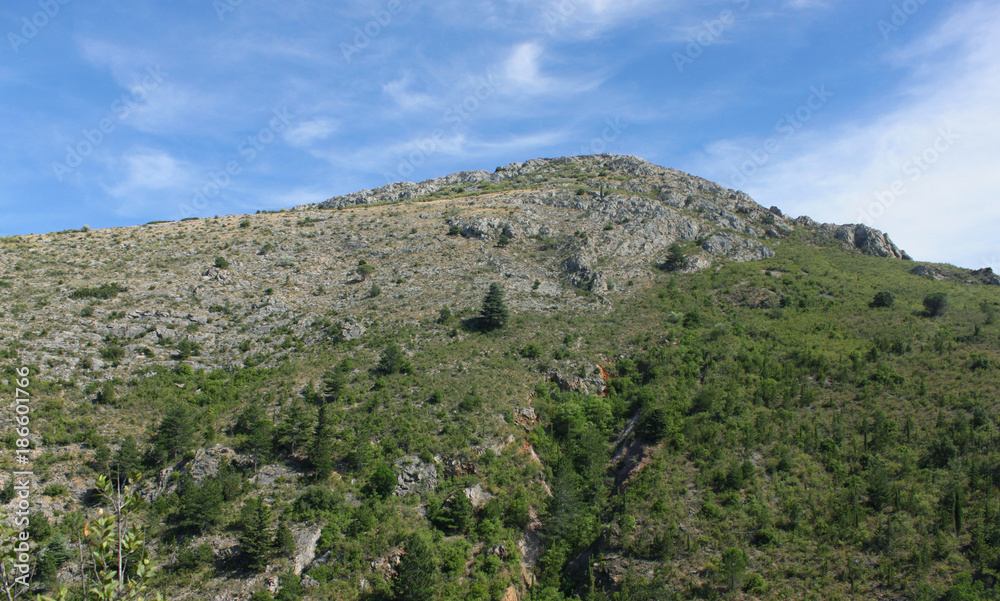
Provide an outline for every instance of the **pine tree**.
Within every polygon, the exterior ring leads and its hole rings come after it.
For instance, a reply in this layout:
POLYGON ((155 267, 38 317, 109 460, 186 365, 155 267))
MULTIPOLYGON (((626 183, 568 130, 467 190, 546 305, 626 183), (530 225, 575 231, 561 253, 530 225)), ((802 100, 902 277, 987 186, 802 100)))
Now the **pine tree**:
POLYGON ((283 412, 283 418, 276 429, 277 446, 294 456, 298 453, 307 448, 311 440, 315 422, 314 418, 310 411, 300 400, 283 412))
POLYGON ((492 283, 487 294, 484 299, 480 313, 482 323, 485 329, 489 330, 498 329, 505 327, 510 317, 509 311, 504 302, 504 290, 498 283, 492 283))
POLYGON ((345 374, 339 370, 333 370, 325 373, 323 380, 323 397, 326 402, 331 402, 339 400, 343 396, 346 386, 347 380, 345 374))
POLYGON ((412 365, 407 359, 401 348, 397 344, 390 342, 386 346, 376 369, 381 374, 388 375, 398 373, 408 374, 412 372, 412 365))
POLYGON ((273 546, 274 550, 279 556, 289 558, 295 553, 295 543, 293 535, 287 523, 282 522, 278 527, 274 537, 273 546))
POLYGON ((262 571, 266 568, 273 549, 273 540, 269 528, 271 517, 270 509, 261 499, 249 499, 241 510, 242 532, 238 538, 249 568, 256 571, 262 571))
POLYGON ((393 582, 393 589, 397 597, 404 601, 428 601, 435 599, 438 570, 435 549, 427 534, 415 533, 410 536, 405 545, 405 554, 402 558, 397 568, 397 574, 393 582))
POLYGON ((120 446, 113 458, 111 466, 112 475, 116 481, 122 481, 134 472, 140 470, 142 462, 136 439, 131 435, 127 435, 122 441, 120 446))
POLYGON ((371 478, 370 483, 370 487, 374 493, 384 499, 389 497, 395 490, 397 483, 397 478, 392 468, 388 465, 383 463, 376 469, 371 478))
POLYGON ((332 425, 329 415, 329 406, 324 403, 320 407, 313 438, 308 455, 308 459, 313 471, 314 477, 321 482, 330 476, 333 468, 333 461, 332 457, 334 441, 334 434, 332 425))
POLYGON ((375 270, 374 266, 370 265, 363 259, 359 261, 359 263, 356 272, 358 274, 362 281, 365 281, 369 275, 371 275, 375 270))
POLYGON ((153 460, 157 463, 174 458, 191 448, 194 442, 195 427, 194 420, 188 407, 182 404, 177 404, 169 409, 157 428, 154 440, 152 455, 153 460))
POLYGON ((681 246, 676 241, 668 247, 668 255, 663 267, 666 271, 673 271, 686 268, 688 264, 688 260, 681 246))

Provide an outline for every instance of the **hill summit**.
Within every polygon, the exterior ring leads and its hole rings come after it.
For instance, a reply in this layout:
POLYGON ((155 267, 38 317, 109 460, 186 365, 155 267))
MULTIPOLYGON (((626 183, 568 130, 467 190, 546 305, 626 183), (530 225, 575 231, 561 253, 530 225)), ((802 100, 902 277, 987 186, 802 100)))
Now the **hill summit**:
POLYGON ((604 155, 529 161, 414 183, 396 183, 293 209, 0 239, 0 394, 17 401, 0 418, 9 452, 0 456, 0 500, 9 519, 29 505, 32 594, 68 586, 73 596, 121 580, 174 599, 504 601, 735 599, 997 599, 1000 564, 997 372, 1000 354, 996 273, 914 262, 883 233, 863 225, 822 224, 759 205, 743 193, 633 157, 604 155), (138 526, 118 569, 118 518, 138 526), (128 484, 139 497, 123 509, 111 483, 128 484), (15 485, 14 472, 31 472, 29 486, 15 485), (138 570, 146 548, 155 572, 138 570))

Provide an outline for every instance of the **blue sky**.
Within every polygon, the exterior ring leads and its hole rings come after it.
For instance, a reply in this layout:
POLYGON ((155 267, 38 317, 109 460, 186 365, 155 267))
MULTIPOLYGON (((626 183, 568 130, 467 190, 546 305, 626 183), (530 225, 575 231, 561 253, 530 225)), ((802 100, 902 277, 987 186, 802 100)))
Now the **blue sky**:
POLYGON ((1000 3, 936 0, 659 0, 480 0, 321 2, 310 0, 189 0, 116 2, 72 0, 10 0, 0 8, 0 216, 0 235, 107 226, 289 207, 399 180, 415 181, 466 169, 486 169, 531 158, 600 153, 631 154, 744 190, 765 206, 836 223, 864 222, 886 231, 917 259, 1000 269, 1000 3))

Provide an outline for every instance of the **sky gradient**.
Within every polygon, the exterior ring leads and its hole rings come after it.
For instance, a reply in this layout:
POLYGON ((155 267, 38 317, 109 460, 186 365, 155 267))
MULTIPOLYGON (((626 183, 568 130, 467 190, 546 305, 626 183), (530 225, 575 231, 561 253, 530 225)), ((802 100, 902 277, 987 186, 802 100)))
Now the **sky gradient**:
POLYGON ((0 236, 89 227, 95 228, 290 207, 400 180, 413 181, 536 158, 609 152, 634 155, 745 191, 761 204, 826 222, 866 223, 884 231, 917 259, 1000 270, 1000 2, 931 0, 724 0, 695 2, 628 0, 473 0, 337 2, 306 0, 192 0, 152 1, 13 0, 0 7, 0 135, 0 236))

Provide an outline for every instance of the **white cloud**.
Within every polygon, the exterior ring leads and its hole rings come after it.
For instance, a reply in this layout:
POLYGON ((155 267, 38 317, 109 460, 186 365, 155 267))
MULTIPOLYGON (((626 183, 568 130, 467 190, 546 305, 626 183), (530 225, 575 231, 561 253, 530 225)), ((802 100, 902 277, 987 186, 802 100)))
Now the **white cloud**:
POLYGON ((383 92, 387 95, 401 108, 405 110, 413 110, 420 109, 433 104, 434 100, 432 97, 424 93, 415 91, 411 89, 413 78, 411 74, 407 73, 402 77, 382 85, 383 92))
POLYGON ((768 160, 741 186, 764 205, 774 204, 791 213, 842 223, 862 221, 889 233, 898 244, 919 260, 950 261, 974 268, 987 264, 1000 254, 996 234, 1000 226, 1000 203, 995 202, 1000 179, 997 161, 1000 156, 1000 39, 994 35, 1000 27, 1000 6, 976 2, 960 8, 933 32, 885 58, 910 71, 910 79, 901 90, 884 90, 885 98, 900 98, 886 103, 891 108, 867 118, 823 128, 807 123, 790 138, 778 137, 781 146, 777 152, 762 155, 764 140, 722 140, 708 148, 706 171, 728 186, 742 183, 733 170, 750 164, 752 152, 768 160))
POLYGON ((188 190, 194 186, 196 171, 192 166, 173 157, 164 151, 146 148, 136 148, 108 165, 117 183, 102 186, 106 193, 122 202, 118 208, 118 213, 124 215, 136 215, 151 204, 158 202, 163 193, 174 193, 188 190))
POLYGON ((306 146, 316 141, 325 139, 337 130, 339 126, 338 122, 334 120, 325 118, 319 118, 296 125, 285 134, 286 141, 295 146, 306 146))
POLYGON ((540 73, 538 62, 544 50, 542 46, 533 42, 520 43, 513 48, 505 63, 505 72, 509 81, 522 88, 529 90, 534 90, 546 87, 547 81, 540 73))

